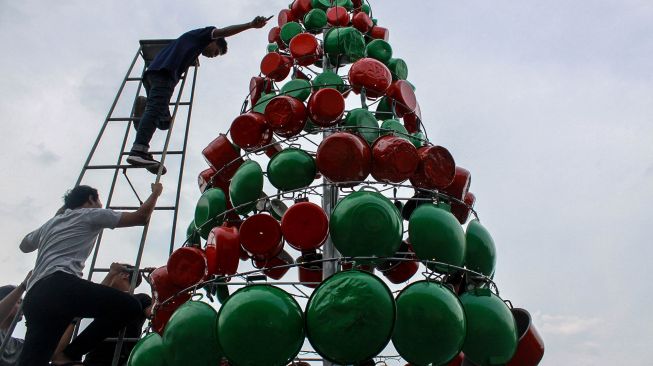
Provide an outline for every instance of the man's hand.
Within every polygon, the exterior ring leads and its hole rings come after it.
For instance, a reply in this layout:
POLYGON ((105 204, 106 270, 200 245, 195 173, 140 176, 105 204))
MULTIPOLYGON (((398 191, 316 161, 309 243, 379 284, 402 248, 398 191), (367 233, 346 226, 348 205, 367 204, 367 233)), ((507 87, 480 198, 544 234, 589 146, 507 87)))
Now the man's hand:
POLYGON ((23 288, 24 289, 26 289, 27 285, 28 282, 32 275, 32 271, 30 270, 23 281, 19 286, 23 288))
POLYGON ((253 21, 250 23, 253 28, 261 28, 265 26, 267 22, 267 18, 263 16, 256 16, 253 21))
POLYGON ((153 183, 151 186, 152 193, 157 197, 161 195, 163 188, 162 184, 160 183, 153 183))
POLYGON ((110 275, 116 275, 123 272, 126 272, 127 270, 122 264, 115 262, 110 265, 109 272, 110 275))

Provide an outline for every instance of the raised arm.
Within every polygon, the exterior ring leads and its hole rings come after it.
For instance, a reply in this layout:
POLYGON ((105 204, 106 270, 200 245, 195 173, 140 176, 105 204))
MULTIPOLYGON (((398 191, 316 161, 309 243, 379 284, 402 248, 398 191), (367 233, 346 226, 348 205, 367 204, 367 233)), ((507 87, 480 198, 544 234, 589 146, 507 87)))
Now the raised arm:
POLYGON ((212 34, 214 38, 224 38, 229 37, 242 32, 249 29, 256 28, 261 28, 266 25, 268 19, 262 16, 257 16, 250 22, 241 24, 233 25, 222 28, 218 28, 214 29, 212 34))
POLYGON ((0 301, 0 324, 3 324, 12 313, 14 308, 20 299, 26 288, 26 284, 31 275, 32 272, 30 271, 22 283, 14 289, 6 296, 0 301))
POLYGON ((142 226, 148 223, 157 201, 163 189, 161 183, 156 183, 151 186, 152 192, 148 198, 139 208, 139 209, 133 212, 123 212, 119 221, 116 227, 123 227, 142 226))

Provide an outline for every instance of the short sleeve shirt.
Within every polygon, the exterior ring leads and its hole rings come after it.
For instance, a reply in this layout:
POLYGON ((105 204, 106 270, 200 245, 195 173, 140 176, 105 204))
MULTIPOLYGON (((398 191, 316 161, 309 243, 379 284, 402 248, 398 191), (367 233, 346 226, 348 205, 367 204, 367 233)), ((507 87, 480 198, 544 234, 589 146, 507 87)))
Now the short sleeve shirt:
POLYGON ((36 263, 27 287, 27 291, 39 280, 55 272, 60 271, 81 277, 85 263, 93 248, 98 235, 104 228, 115 229, 120 219, 121 213, 109 209, 91 208, 82 208, 73 210, 67 210, 63 213, 52 218, 36 230, 27 235, 20 246, 27 250, 38 250, 36 263))
POLYGON ((212 34, 215 27, 204 27, 206 28, 196 29, 185 33, 161 50, 149 65, 147 72, 158 71, 166 71, 177 83, 185 71, 194 63, 204 49, 214 40, 212 34))

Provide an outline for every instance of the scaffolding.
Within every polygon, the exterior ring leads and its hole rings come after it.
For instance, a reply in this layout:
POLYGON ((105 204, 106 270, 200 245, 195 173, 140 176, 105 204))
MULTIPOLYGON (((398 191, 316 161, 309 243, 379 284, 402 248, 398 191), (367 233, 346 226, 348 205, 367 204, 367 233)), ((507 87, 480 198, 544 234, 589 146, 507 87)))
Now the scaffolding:
MULTIPOLYGON (((105 198, 105 209, 131 211, 139 209, 142 202, 130 177, 130 173, 151 175, 144 168, 127 164, 125 160, 128 154, 127 145, 133 138, 131 125, 139 122, 146 98, 141 95, 144 88, 143 79, 145 71, 158 52, 168 45, 173 40, 140 40, 138 49, 120 85, 102 125, 74 186, 78 186, 98 177, 100 171, 111 174, 110 184, 107 192, 100 190, 101 196, 105 198), (131 189, 134 205, 116 205, 116 186, 124 180, 131 189), (120 103, 131 105, 131 113, 126 116, 117 111, 120 103), (124 131, 117 134, 113 133, 114 125, 124 123, 124 131), (100 162, 113 154, 114 164, 106 164, 100 162), (132 89, 135 84, 135 93, 132 94, 125 89, 132 89)), ((169 104, 172 109, 170 128, 166 131, 162 149, 150 153, 160 158, 161 164, 154 183, 160 183, 162 175, 162 168, 168 156, 177 156, 180 160, 177 168, 167 174, 175 174, 176 185, 173 191, 167 188, 167 195, 174 194, 174 203, 170 205, 157 205, 154 211, 166 211, 172 213, 172 225, 156 225, 169 230, 170 241, 166 248, 168 256, 173 251, 177 226, 178 212, 192 111, 199 60, 181 77, 169 104), (181 138, 176 140, 174 145, 181 145, 171 150, 173 132, 182 129, 181 138), (185 90, 190 90, 186 97, 185 90)), ((93 280, 95 274, 109 273, 109 268, 99 266, 99 259, 103 257, 102 250, 108 240, 101 232, 95 243, 87 277, 89 281, 93 280)), ((150 224, 143 226, 137 251, 134 255, 133 272, 130 288, 130 295, 135 290, 145 248, 150 224)), ((134 342, 138 340, 126 338, 124 328, 117 338, 111 338, 104 341, 116 343, 111 366, 118 366, 124 341, 134 342)), ((0 350, 1 355, 22 314, 20 310, 12 322, 0 350)))

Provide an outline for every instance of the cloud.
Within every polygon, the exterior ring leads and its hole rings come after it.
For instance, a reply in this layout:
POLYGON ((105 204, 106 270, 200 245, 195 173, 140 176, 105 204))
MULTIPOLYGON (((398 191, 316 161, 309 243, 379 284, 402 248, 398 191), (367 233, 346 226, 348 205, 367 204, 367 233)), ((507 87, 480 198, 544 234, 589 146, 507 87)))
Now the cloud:
POLYGON ((51 150, 46 147, 44 143, 40 143, 34 146, 30 149, 29 153, 33 159, 35 163, 42 165, 47 165, 58 162, 61 158, 61 156, 56 154, 51 150))
POLYGON ((534 317, 538 325, 544 333, 550 336, 573 336, 581 334, 590 334, 595 333, 600 330, 605 323, 602 319, 583 317, 575 315, 559 315, 539 314, 534 317))
MULTIPOLYGON (((653 201, 653 123, 652 42, 653 7, 648 0, 604 0, 596 2, 445 2, 408 0, 401 2, 371 0, 378 23, 389 28, 394 55, 407 61, 430 136, 435 143, 450 148, 458 164, 471 170, 479 215, 497 243, 497 282, 503 295, 528 309, 543 309, 533 317, 547 345, 544 365, 577 364, 583 365, 646 364, 653 358, 649 333, 652 281, 632 281, 653 276, 650 259, 653 255, 648 228, 653 224, 649 203, 653 201)), ((141 39, 172 38, 191 28, 247 21, 254 13, 277 14, 289 1, 224 0, 115 2, 110 0, 49 2, 26 0, 5 3, 0 8, 0 39, 6 47, 0 65, 6 72, 0 88, 3 130, 0 141, 6 153, 0 155, 0 230, 3 234, 1 262, 5 281, 18 282, 33 262, 33 256, 22 255, 15 247, 22 236, 48 219, 59 206, 62 193, 74 183, 141 39)), ((179 240, 192 217, 199 194, 195 181, 197 173, 206 167, 200 152, 220 132, 225 132, 240 109, 251 76, 257 74, 267 41, 267 30, 247 32, 232 39, 227 57, 211 60, 202 59, 195 97, 178 226, 179 240)), ((133 260, 139 233, 115 230, 101 250, 102 266, 116 259, 133 260)), ((167 255, 169 219, 163 216, 153 224, 143 264, 162 265, 167 255)), ((113 161, 125 125, 112 126, 107 132, 112 142, 102 147, 101 159, 113 161)), ((132 196, 121 175, 115 202, 133 204, 132 196)), ((130 177, 143 195, 152 176, 130 171, 130 177)), ((104 196, 111 177, 89 174, 87 183, 97 185, 104 196)), ((165 179, 167 194, 176 183, 171 172, 165 179)), ((121 103, 118 112, 123 113, 132 104, 121 103)))

